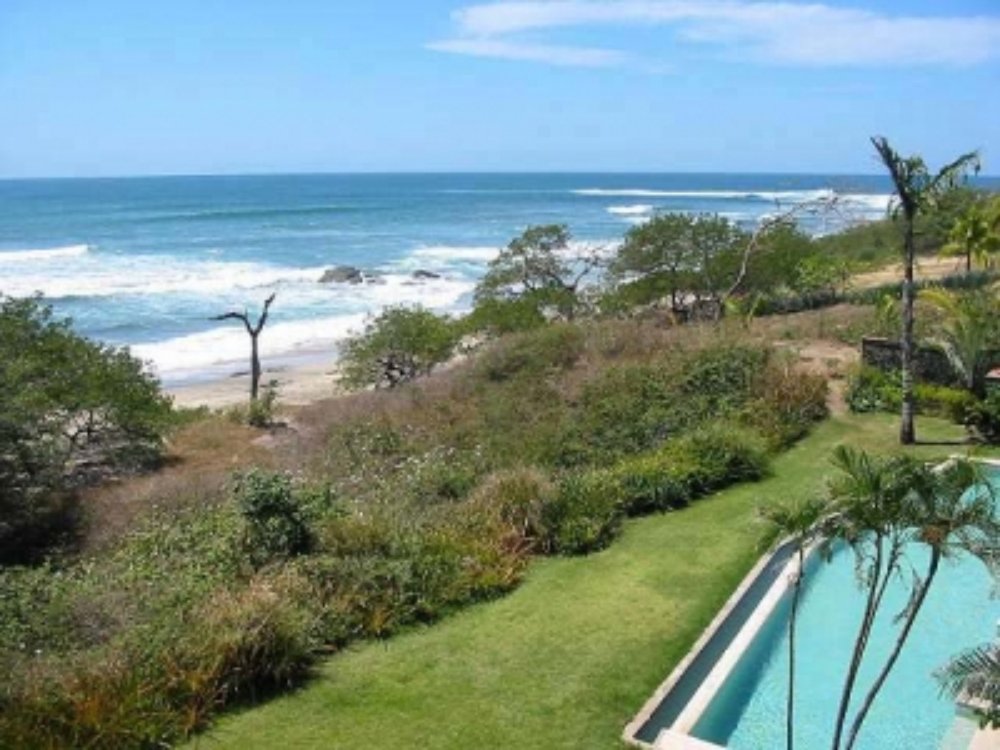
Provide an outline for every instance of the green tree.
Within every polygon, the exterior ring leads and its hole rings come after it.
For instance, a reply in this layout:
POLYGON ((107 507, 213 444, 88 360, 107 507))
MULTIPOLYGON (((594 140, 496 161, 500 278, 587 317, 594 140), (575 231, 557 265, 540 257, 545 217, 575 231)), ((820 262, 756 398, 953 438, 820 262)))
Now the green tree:
POLYGON ((936 340, 945 352, 954 368, 961 376, 965 387, 980 398, 985 397, 985 378, 1000 352, 1000 300, 994 291, 987 289, 975 290, 964 294, 941 288, 935 288, 922 291, 919 297, 929 302, 944 314, 944 319, 936 328, 936 340))
POLYGON ((673 310, 689 309, 692 304, 708 304, 718 309, 740 266, 741 254, 749 236, 726 218, 715 215, 664 214, 629 231, 611 266, 612 273, 619 279, 628 279, 635 283, 642 283, 650 291, 669 296, 673 310))
POLYGON ((832 749, 853 748, 869 712, 904 647, 936 577, 941 561, 963 553, 977 557, 994 571, 994 555, 1000 541, 996 499, 977 465, 965 460, 954 460, 938 472, 910 457, 875 459, 860 451, 841 446, 834 456, 842 475, 831 485, 832 513, 824 529, 832 539, 846 543, 854 552, 860 580, 865 592, 865 604, 844 683, 835 724, 832 749), (848 726, 847 714, 856 685, 859 669, 868 649, 871 632, 889 582, 898 578, 911 582, 907 608, 897 617, 899 628, 895 640, 848 726), (910 544, 927 550, 927 566, 920 572, 908 561, 910 544))
POLYGON ((579 304, 580 285, 585 278, 602 264, 600 253, 595 249, 587 252, 573 253, 570 245, 571 236, 566 225, 530 226, 512 241, 490 263, 487 272, 476 287, 475 297, 478 304, 491 300, 530 299, 536 307, 555 306, 565 317, 572 318, 579 304))
POLYGON ((932 175, 920 156, 901 157, 890 145, 886 138, 877 135, 870 140, 892 179, 895 195, 894 217, 903 221, 903 261, 901 357, 902 383, 903 392, 900 437, 901 444, 907 445, 915 442, 914 351, 914 304, 915 300, 914 271, 916 256, 916 243, 915 228, 918 217, 934 207, 948 191, 954 188, 970 171, 979 171, 978 152, 965 153, 932 175))
POLYGON ((411 307, 398 306, 385 308, 378 316, 368 321, 363 332, 342 343, 342 382, 352 387, 376 386, 392 388, 412 380, 431 371, 435 365, 445 361, 451 356, 457 343, 459 334, 458 328, 446 317, 438 315, 419 306, 411 307))
POLYGON ((797 503, 766 508, 762 512, 770 536, 777 536, 779 544, 792 544, 796 565, 791 582, 792 593, 788 627, 788 681, 786 697, 786 750, 794 750, 794 711, 796 658, 796 631, 799 603, 806 572, 806 554, 809 548, 821 536, 821 526, 829 511, 827 503, 820 499, 810 499, 797 503))
POLYGON ((170 421, 171 401, 161 394, 158 383, 128 351, 87 340, 74 333, 68 320, 58 320, 39 298, 17 299, 0 297, 0 561, 18 560, 48 542, 49 525, 58 519, 59 496, 79 483, 111 471, 129 470, 149 464, 159 455, 162 434, 170 421))
POLYGON ((971 205, 955 222, 949 234, 947 243, 942 248, 942 255, 951 257, 960 256, 966 258, 966 272, 972 272, 974 262, 988 268, 994 263, 994 257, 1000 253, 1000 199, 995 198, 989 202, 981 200, 971 205))

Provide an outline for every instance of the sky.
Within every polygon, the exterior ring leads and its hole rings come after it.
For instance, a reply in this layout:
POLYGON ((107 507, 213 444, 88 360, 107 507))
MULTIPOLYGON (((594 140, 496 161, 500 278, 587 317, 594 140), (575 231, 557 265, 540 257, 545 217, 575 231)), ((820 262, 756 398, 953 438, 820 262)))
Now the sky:
POLYGON ((971 149, 981 149, 987 174, 1000 174, 1000 5, 996 0, 774 0, 525 0, 513 2, 414 0, 0 0, 0 177, 303 172, 490 171, 662 171, 868 173, 879 171, 868 137, 885 134, 900 152, 922 154, 932 167, 971 149))

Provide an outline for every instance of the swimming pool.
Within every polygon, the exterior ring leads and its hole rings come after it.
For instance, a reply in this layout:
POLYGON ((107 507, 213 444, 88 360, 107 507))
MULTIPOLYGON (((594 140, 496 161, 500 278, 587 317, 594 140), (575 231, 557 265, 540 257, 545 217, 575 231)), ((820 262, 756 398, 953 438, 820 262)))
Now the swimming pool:
MULTIPOLYGON (((993 582, 983 563, 971 558, 944 563, 900 658, 865 722, 857 746, 861 750, 882 750, 886 748, 940 748, 955 723, 956 710, 952 700, 941 696, 932 673, 958 651, 993 639, 1000 616, 1000 602, 991 597, 993 582)), ((806 583, 800 601, 796 655, 796 749, 828 748, 843 679, 861 612, 862 594, 857 584, 853 553, 843 548, 827 563, 814 556, 808 562, 806 583)), ((767 750, 784 746, 787 669, 787 622, 791 600, 786 594, 762 624, 688 733, 693 737, 734 750, 767 750)), ((906 587, 897 582, 888 590, 880 619, 876 624, 856 692, 860 700, 896 636, 891 617, 904 607, 906 587)), ((654 710, 634 737, 648 743, 672 723, 669 718, 654 710)), ((920 548, 909 553, 918 568, 927 559, 920 548)), ((991 472, 990 483, 1000 489, 1000 472, 991 472)))

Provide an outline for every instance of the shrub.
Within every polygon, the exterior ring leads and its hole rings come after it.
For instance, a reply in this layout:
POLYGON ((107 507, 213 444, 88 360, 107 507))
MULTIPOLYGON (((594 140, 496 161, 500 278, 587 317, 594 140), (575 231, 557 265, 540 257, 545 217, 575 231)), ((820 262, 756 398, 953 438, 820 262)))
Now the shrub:
POLYGON ((68 320, 57 320, 38 299, 15 299, 0 297, 0 427, 0 564, 27 560, 37 549, 49 545, 61 511, 60 494, 66 488, 113 473, 148 466, 158 458, 163 434, 170 424, 170 400, 160 393, 158 383, 128 351, 92 342, 73 333, 68 320))
POLYGON ((797 372, 790 367, 772 364, 755 383, 754 396, 744 411, 742 420, 761 433, 772 447, 779 448, 788 446, 806 435, 813 425, 828 416, 828 383, 822 375, 797 372))
POLYGON ((311 544, 311 534, 304 518, 302 509, 293 489, 291 476, 256 469, 237 475, 234 482, 234 496, 246 525, 244 544, 249 558, 254 565, 260 566, 276 558, 286 558, 307 552, 311 544))
POLYGON ((567 323, 556 323, 537 330, 512 336, 497 342, 482 353, 477 363, 477 373, 488 381, 501 382, 525 373, 535 375, 551 370, 559 371, 568 369, 576 363, 584 351, 585 339, 583 332, 579 326, 567 323))
POLYGON ((350 387, 395 387, 428 373, 437 365, 450 358, 460 336, 459 328, 447 318, 420 307, 398 307, 386 307, 379 315, 368 322, 363 332, 346 340, 342 345, 341 368, 341 382, 350 387))
POLYGON ((902 395, 898 374, 885 372, 876 368, 862 366, 849 377, 846 398, 850 410, 856 413, 863 413, 879 411, 897 411, 901 407, 902 395))
POLYGON ((477 507, 494 516, 508 531, 510 537, 532 549, 544 547, 546 531, 544 521, 545 507, 555 499, 555 489, 544 474, 537 469, 527 468, 516 468, 497 472, 486 477, 471 496, 469 502, 473 507, 477 507))
POLYGON ((560 483, 555 498, 543 507, 543 520, 548 536, 548 546, 551 551, 563 554, 583 554, 602 549, 612 541, 620 529, 622 518, 620 485, 611 471, 595 470, 589 472, 569 474, 560 483))
POLYGON ((914 388, 914 393, 918 411, 921 413, 948 419, 958 424, 965 424, 977 403, 976 397, 970 392, 963 389, 928 383, 917 383, 914 388))
MULTIPOLYGON (((899 372, 888 372, 869 367, 862 367, 851 376, 848 383, 847 402, 852 411, 861 413, 879 411, 896 412, 900 410, 902 402, 902 391, 899 372)), ((976 397, 967 390, 926 383, 917 383, 913 389, 918 413, 948 418, 959 424, 967 423, 976 403, 976 397)))
POLYGON ((734 483, 760 479, 769 472, 769 461, 765 445, 757 434, 730 423, 708 425, 691 434, 670 442, 657 451, 623 460, 612 471, 621 489, 623 508, 631 515, 678 508, 707 493, 734 483))
POLYGON ((541 310, 542 304, 530 296, 523 296, 515 299, 503 299, 491 298, 478 301, 474 309, 462 319, 460 324, 464 330, 473 333, 484 331, 497 335, 528 331, 544 326, 547 321, 541 310))
POLYGON ((994 390, 988 394, 986 398, 969 408, 968 422, 975 430, 981 439, 991 444, 1000 443, 1000 391, 994 390))

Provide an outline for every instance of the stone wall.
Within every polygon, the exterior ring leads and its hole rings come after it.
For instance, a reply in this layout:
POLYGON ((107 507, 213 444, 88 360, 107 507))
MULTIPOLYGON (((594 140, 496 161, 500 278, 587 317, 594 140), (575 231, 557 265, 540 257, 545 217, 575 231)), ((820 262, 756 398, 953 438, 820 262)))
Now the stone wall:
MULTIPOLYGON (((915 358, 915 375, 918 381, 952 386, 960 385, 961 381, 944 352, 937 348, 925 346, 917 347, 915 358)), ((863 364, 885 371, 899 370, 901 366, 901 347, 900 342, 883 338, 865 337, 862 341, 862 351, 861 355, 863 364)))

